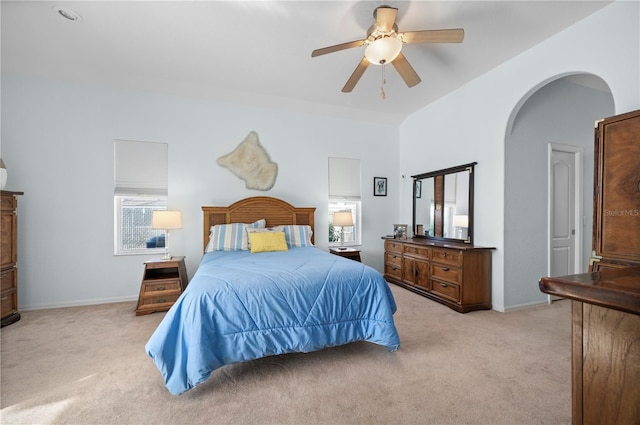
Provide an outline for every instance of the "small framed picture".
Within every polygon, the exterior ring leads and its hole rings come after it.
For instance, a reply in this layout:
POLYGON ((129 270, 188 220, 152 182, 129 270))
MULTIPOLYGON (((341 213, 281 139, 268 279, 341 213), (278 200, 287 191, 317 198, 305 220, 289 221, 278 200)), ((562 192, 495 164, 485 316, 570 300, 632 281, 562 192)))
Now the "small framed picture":
POLYGON ((421 198, 422 181, 421 180, 417 180, 415 183, 415 198, 421 198))
POLYGON ((407 239, 407 224, 394 224, 394 238, 397 239, 407 239))
POLYGON ((374 177, 374 196, 387 196, 387 178, 381 177, 374 177))

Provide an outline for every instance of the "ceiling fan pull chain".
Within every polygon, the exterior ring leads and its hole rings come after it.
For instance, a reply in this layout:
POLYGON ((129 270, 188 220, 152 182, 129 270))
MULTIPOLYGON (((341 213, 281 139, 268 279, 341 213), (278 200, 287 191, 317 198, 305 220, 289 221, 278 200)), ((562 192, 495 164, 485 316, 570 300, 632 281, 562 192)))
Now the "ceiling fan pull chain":
POLYGON ((385 70, 385 64, 382 64, 381 69, 382 67, 382 80, 380 90, 380 94, 382 98, 382 99, 386 99, 386 95, 383 87, 386 83, 385 70))

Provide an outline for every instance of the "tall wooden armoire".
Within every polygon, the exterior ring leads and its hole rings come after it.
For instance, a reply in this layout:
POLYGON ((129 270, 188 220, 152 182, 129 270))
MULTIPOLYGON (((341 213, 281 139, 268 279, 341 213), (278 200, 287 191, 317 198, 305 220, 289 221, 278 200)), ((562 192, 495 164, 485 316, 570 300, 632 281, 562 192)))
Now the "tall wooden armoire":
POLYGON ((594 211, 592 246, 593 252, 590 264, 590 271, 596 271, 606 268, 619 268, 634 265, 640 265, 640 110, 600 120, 595 130, 594 211))
POLYGON ((541 292, 572 299, 572 425, 595 425, 606 424, 617 425, 640 424, 640 110, 604 119, 597 123, 595 133, 595 157, 594 218, 592 242, 593 252, 589 273, 560 277, 541 278, 540 285, 541 292))

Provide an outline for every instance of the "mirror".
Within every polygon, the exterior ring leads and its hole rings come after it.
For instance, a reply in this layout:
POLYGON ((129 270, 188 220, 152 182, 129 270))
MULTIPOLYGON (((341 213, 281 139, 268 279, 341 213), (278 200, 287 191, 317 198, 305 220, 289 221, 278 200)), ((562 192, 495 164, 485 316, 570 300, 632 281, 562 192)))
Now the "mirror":
POLYGON ((413 176, 413 231, 414 237, 423 237, 467 243, 472 245, 473 235, 473 194, 474 166, 478 163, 474 162, 467 164, 413 176))

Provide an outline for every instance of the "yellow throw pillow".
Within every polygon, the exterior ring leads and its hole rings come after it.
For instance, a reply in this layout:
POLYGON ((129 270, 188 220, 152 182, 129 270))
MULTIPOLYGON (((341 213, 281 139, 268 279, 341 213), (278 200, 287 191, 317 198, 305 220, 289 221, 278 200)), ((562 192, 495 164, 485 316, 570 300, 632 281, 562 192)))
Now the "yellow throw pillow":
POLYGON ((284 232, 271 232, 255 233, 249 233, 251 254, 252 253, 278 251, 288 251, 284 232))

